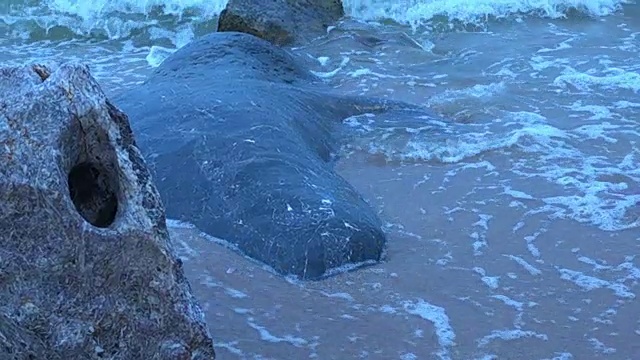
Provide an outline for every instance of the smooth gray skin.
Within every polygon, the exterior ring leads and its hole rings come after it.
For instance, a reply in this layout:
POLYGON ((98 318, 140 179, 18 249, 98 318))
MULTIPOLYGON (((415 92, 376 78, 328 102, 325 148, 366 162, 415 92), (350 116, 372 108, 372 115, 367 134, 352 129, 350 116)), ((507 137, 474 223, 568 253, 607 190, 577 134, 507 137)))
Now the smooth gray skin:
POLYGON ((204 315, 193 296, 179 261, 170 246, 162 203, 145 164, 134 142, 127 118, 108 101, 86 67, 67 63, 55 69, 36 66, 0 69, 0 221, 0 359, 118 359, 188 359, 209 360, 215 358, 213 344, 204 321, 204 315))
POLYGON ((347 182, 333 171, 331 163, 339 145, 341 120, 358 113, 383 111, 392 106, 382 101, 335 96, 296 59, 284 50, 256 37, 244 33, 225 32, 210 34, 192 42, 168 58, 145 83, 116 97, 116 103, 129 115, 140 147, 155 175, 155 180, 166 207, 168 217, 191 222, 207 233, 231 242, 243 253, 269 265, 280 273, 296 275, 303 279, 319 279, 336 267, 381 259, 386 240, 378 215, 347 182))

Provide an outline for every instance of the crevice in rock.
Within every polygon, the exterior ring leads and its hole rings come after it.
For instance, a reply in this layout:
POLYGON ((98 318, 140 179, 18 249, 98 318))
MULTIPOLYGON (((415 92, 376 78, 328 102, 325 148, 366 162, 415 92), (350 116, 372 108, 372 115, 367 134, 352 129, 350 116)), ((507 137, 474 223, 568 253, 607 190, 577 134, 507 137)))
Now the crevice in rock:
POLYGON ((71 198, 76 208, 83 218, 96 227, 105 228, 110 226, 115 220, 118 208, 118 201, 116 191, 114 188, 113 175, 107 170, 99 164, 90 162, 83 162, 74 166, 68 174, 68 182, 71 198))
POLYGON ((88 222, 95 227, 104 228, 110 227, 116 220, 120 205, 120 185, 114 144, 110 142, 107 134, 94 119, 78 119, 71 127, 68 139, 68 158, 67 177, 69 194, 74 205, 79 214, 88 222))

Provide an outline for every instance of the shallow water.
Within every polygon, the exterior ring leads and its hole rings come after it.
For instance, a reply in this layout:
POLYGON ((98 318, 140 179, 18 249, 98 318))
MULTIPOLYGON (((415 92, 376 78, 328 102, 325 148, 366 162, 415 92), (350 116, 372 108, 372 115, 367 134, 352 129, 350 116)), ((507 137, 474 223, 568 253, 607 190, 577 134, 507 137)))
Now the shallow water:
MULTIPOLYGON (((354 17, 339 24, 325 36, 293 52, 314 60, 313 71, 341 93, 381 96, 429 106, 436 118, 389 119, 383 116, 364 115, 344 120, 347 140, 337 168, 380 212, 390 236, 386 260, 382 264, 317 282, 303 284, 277 276, 181 224, 171 222, 173 239, 179 244, 194 290, 205 306, 220 358, 257 359, 637 359, 640 353, 640 304, 635 298, 639 289, 640 161, 638 122, 640 111, 640 5, 608 1, 539 1, 534 9, 529 1, 346 1, 346 9, 354 17), (568 11, 563 4, 578 4, 568 11)), ((123 10, 114 1, 101 13, 70 6, 68 1, 49 1, 46 8, 69 14, 65 24, 45 33, 26 21, 20 29, 21 8, 0 29, 16 36, 0 37, 0 63, 11 64, 37 59, 65 58, 88 62, 108 93, 139 82, 174 49, 211 29, 222 2, 194 2, 192 8, 167 7, 168 16, 149 6, 123 10), (99 22, 100 14, 119 11, 122 23, 99 22)))

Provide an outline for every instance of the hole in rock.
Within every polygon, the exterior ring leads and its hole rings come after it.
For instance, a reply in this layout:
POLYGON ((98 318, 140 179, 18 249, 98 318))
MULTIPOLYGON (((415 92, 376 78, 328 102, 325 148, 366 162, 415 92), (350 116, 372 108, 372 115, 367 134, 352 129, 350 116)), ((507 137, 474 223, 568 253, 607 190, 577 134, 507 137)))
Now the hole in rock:
POLYGON ((77 210, 83 218, 91 224, 97 227, 104 228, 108 227, 114 222, 118 208, 117 185, 116 176, 100 165, 92 162, 82 162, 73 166, 68 175, 68 185, 71 198, 77 210))

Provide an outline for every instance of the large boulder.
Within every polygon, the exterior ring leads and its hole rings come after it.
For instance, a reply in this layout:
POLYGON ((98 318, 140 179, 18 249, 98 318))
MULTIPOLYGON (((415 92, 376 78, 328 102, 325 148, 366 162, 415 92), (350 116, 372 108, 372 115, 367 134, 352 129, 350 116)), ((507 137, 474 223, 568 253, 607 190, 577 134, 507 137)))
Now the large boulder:
POLYGON ((307 42, 320 35, 326 33, 326 29, 344 16, 342 0, 229 0, 225 8, 220 15, 218 26, 218 31, 242 32, 251 34, 281 46, 307 42))
POLYGON ((191 222, 207 233, 229 241, 243 253, 269 265, 282 274, 293 274, 305 279, 321 278, 333 269, 346 265, 379 261, 387 239, 377 214, 347 182, 333 171, 332 162, 339 147, 336 130, 344 118, 366 111, 377 111, 387 106, 381 102, 346 98, 326 93, 327 88, 286 51, 256 37, 242 33, 225 32, 209 34, 190 43, 165 60, 145 83, 116 96, 115 100, 129 115, 141 150, 146 157, 167 210, 168 217, 191 222))
POLYGON ((0 359, 200 359, 215 359, 213 344, 204 321, 203 313, 193 296, 179 260, 173 253, 166 227, 164 210, 147 168, 135 144, 126 115, 111 104, 85 66, 65 64, 51 67, 33 66, 0 69, 0 225, 0 359))

